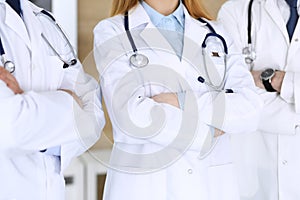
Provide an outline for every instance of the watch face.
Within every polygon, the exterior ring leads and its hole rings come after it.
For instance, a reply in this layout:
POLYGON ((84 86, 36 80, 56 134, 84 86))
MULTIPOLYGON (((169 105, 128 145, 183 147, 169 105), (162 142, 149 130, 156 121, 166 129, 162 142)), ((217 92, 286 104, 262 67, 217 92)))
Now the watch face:
POLYGON ((273 77, 274 73, 275 73, 274 69, 269 68, 265 70, 261 73, 261 75, 260 76, 262 80, 267 80, 273 77))

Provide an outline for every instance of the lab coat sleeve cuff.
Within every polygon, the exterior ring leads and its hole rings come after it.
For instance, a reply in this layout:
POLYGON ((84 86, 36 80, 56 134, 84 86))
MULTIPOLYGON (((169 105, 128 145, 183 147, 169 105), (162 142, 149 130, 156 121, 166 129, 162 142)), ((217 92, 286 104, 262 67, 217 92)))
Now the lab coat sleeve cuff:
POLYGON ((61 154, 61 147, 59 146, 56 147, 48 148, 47 149, 45 152, 45 154, 50 155, 56 156, 60 156, 61 154))
POLYGON ((286 72, 282 83, 281 92, 280 94, 283 99, 287 102, 289 103, 293 103, 294 101, 294 73, 292 72, 286 72))
POLYGON ((185 98, 185 94, 187 93, 183 92, 178 92, 177 95, 179 106, 181 110, 184 110, 185 98))

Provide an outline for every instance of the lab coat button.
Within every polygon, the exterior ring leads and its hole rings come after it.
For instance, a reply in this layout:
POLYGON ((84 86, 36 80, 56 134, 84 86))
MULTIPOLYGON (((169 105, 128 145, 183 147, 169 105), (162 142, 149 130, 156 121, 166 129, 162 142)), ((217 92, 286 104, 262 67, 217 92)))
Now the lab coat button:
POLYGON ((192 169, 188 169, 188 173, 191 174, 193 173, 193 170, 192 169))
POLYGON ((282 163, 283 165, 287 165, 288 162, 285 160, 283 160, 282 163))
POLYGON ((295 42, 298 42, 300 40, 297 38, 296 37, 295 42))

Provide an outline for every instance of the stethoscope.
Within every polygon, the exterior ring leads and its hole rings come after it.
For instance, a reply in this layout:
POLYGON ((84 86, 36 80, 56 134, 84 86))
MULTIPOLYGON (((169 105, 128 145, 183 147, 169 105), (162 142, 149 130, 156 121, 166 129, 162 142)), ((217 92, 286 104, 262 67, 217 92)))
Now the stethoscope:
POLYGON ((1 62, 3 63, 3 67, 8 71, 11 73, 13 73, 15 70, 15 64, 11 61, 7 60, 4 48, 3 47, 2 41, 1 40, 1 36, 0 39, 0 48, 1 62))
POLYGON ((252 39, 251 35, 252 27, 252 9, 253 1, 255 0, 250 0, 248 8, 248 16, 247 21, 248 25, 247 30, 247 46, 243 48, 242 52, 245 57, 245 62, 251 66, 252 67, 253 67, 253 63, 256 58, 256 54, 254 48, 252 44, 252 39))
MULTIPOLYGON (((202 83, 204 83, 213 89, 218 91, 222 91, 224 86, 227 68, 227 60, 228 48, 225 40, 221 35, 217 34, 215 30, 208 22, 201 18, 197 19, 203 23, 205 23, 207 27, 210 31, 205 37, 204 41, 202 43, 202 53, 205 54, 205 49, 207 46, 207 42, 208 38, 215 37, 217 37, 222 43, 222 44, 224 51, 224 71, 223 75, 222 80, 218 85, 213 85, 207 69, 206 61, 204 59, 204 65, 206 76, 207 77, 209 81, 207 81, 201 76, 198 77, 198 81, 202 83)), ((124 16, 124 25, 128 39, 132 48, 133 53, 134 54, 130 56, 129 60, 131 65, 136 68, 141 68, 146 67, 149 63, 149 59, 146 55, 139 53, 129 28, 129 19, 128 12, 126 12, 124 16)), ((205 56, 202 57, 205 59, 205 56)))
MULTIPOLYGON (((67 61, 64 59, 62 57, 49 41, 46 36, 42 33, 41 36, 46 43, 54 53, 63 63, 63 68, 67 68, 76 64, 77 62, 77 58, 74 49, 71 44, 65 33, 63 31, 59 24, 58 24, 53 16, 48 12, 44 10, 39 11, 41 12, 34 12, 34 14, 38 17, 43 17, 43 18, 48 20, 53 24, 54 24, 56 28, 62 36, 64 39, 72 55, 72 58, 67 61)), ((6 54, 0 36, 0 54, 3 67, 11 73, 13 73, 14 72, 16 67, 15 66, 14 62, 11 61, 6 58, 6 54)))
POLYGON ((202 43, 202 51, 204 62, 204 66, 206 77, 207 77, 209 81, 207 81, 201 76, 198 77, 198 80, 200 83, 204 83, 213 89, 217 91, 222 91, 225 83, 225 79, 227 70, 227 63, 228 47, 225 40, 221 35, 217 34, 214 28, 205 20, 201 18, 198 18, 198 19, 201 23, 205 23, 207 27, 210 31, 210 33, 206 34, 205 38, 202 43), (213 85, 209 74, 207 69, 206 58, 205 53, 206 55, 205 49, 207 46, 207 40, 211 37, 215 37, 219 39, 221 41, 225 55, 224 53, 224 65, 223 76, 221 82, 217 85, 213 85))

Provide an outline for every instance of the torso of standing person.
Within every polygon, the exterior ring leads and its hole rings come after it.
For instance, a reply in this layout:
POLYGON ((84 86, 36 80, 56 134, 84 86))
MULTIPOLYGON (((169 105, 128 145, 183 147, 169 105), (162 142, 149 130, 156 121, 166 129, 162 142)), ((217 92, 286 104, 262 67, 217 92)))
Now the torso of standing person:
POLYGON ((45 200, 54 200, 64 199, 64 179, 62 171, 67 167, 73 157, 85 151, 89 144, 82 145, 83 137, 79 138, 78 125, 81 121, 76 121, 75 113, 81 116, 81 120, 87 125, 87 129, 92 128, 87 133, 94 142, 99 135, 98 128, 91 117, 86 122, 84 117, 92 116, 87 113, 75 102, 70 94, 58 90, 65 89, 78 92, 80 96, 91 95, 85 99, 86 106, 91 103, 91 113, 100 118, 100 124, 104 122, 104 118, 99 109, 101 108, 97 82, 92 78, 83 73, 80 62, 67 69, 63 69, 63 63, 40 35, 49 30, 48 40, 53 41, 52 45, 57 49, 64 49, 61 38, 57 38, 57 30, 54 30, 54 22, 50 21, 53 25, 45 28, 45 24, 40 21, 36 15, 43 10, 26 0, 21 0, 22 12, 19 16, 5 0, 0 0, 0 35, 7 60, 14 62, 15 70, 13 74, 20 86, 25 92, 21 95, 15 95, 4 82, 0 81, 1 114, 0 127, 1 131, 0 163, 1 167, 0 174, 0 199, 45 200), (52 148, 59 151, 47 152, 52 148))
MULTIPOLYGON (((100 74, 101 84, 104 99, 107 104, 108 112, 112 122, 114 137, 114 149, 111 160, 112 169, 109 169, 106 181, 104 199, 111 200, 116 199, 150 199, 162 200, 169 199, 210 199, 238 199, 236 180, 234 175, 230 149, 228 146, 230 139, 229 133, 221 136, 218 143, 208 156, 200 155, 202 147, 210 128, 204 121, 211 116, 209 105, 210 99, 209 87, 198 82, 199 72, 204 69, 202 65, 193 65, 202 54, 201 46, 207 34, 211 32, 206 25, 191 17, 185 8, 183 8, 185 19, 183 27, 179 21, 179 27, 183 28, 184 37, 179 30, 174 36, 179 43, 169 40, 169 36, 174 34, 174 28, 168 32, 156 27, 143 5, 139 4, 128 12, 130 29, 139 53, 146 55, 149 59, 149 64, 143 68, 134 68, 130 62, 130 58, 133 54, 131 45, 125 31, 123 15, 118 15, 102 21, 94 28, 95 40, 94 50, 97 67, 100 74), (191 108, 195 112, 200 114, 199 118, 191 112, 183 120, 182 115, 183 111, 176 107, 166 104, 157 104, 150 97, 162 93, 171 92, 169 84, 173 84, 175 91, 179 92, 183 89, 195 95, 198 103, 190 105, 185 105, 185 109, 191 108), (149 127, 157 117, 159 119, 164 116, 164 124, 157 133, 144 139, 139 135, 151 130, 149 127), (164 164, 164 162, 175 154, 164 154, 166 149, 174 149, 176 153, 180 153, 182 145, 188 141, 192 143, 180 158, 164 164), (118 157, 119 149, 141 156, 141 158, 122 156, 118 157), (190 119, 187 124, 190 129, 179 136, 181 126, 186 119, 190 119), (155 117, 151 116, 151 109, 161 108, 164 113, 155 117), (135 131, 124 129, 130 123, 142 128, 135 131), (179 88, 184 81, 190 88, 179 88), (153 158, 152 162, 147 162, 148 154, 153 158), (180 144, 173 142, 182 137, 180 144), (197 129, 193 130, 195 123, 196 118, 197 129), (136 84, 136 88, 129 90, 136 84), (126 170, 133 170, 127 174, 126 170), (167 156, 160 159, 163 155, 167 156)), ((253 83, 240 56, 229 56, 228 61, 228 70, 225 87, 238 91, 236 95, 228 95, 228 101, 224 126, 227 132, 244 132, 241 128, 252 129, 251 124, 255 124, 255 110, 252 105, 260 106, 253 91, 253 83), (245 102, 241 94, 248 96, 246 101, 252 99, 251 104, 234 104, 233 102, 241 101, 245 102), (243 108, 247 117, 241 120, 240 115, 243 108), (239 85, 234 85, 239 78, 239 85)), ((213 36, 206 50, 216 66, 224 71, 224 46, 213 36), (213 56, 212 52, 219 52, 218 56, 213 56)), ((223 35, 222 28, 214 22, 210 22, 218 34, 223 35)), ((226 40, 231 52, 232 41, 226 40)))
MULTIPOLYGON (((300 122, 300 68, 299 64, 300 50, 299 44, 300 30, 300 26, 299 19, 292 37, 290 40, 286 25, 290 16, 290 9, 287 3, 283 0, 253 0, 251 16, 251 38, 256 57, 253 64, 253 70, 262 70, 269 68, 286 72, 284 77, 280 94, 276 92, 268 92, 264 89, 257 88, 257 91, 265 102, 258 131, 250 135, 246 138, 235 138, 235 151, 240 150, 237 161, 240 165, 240 178, 241 182, 240 186, 242 195, 245 199, 250 199, 259 200, 263 199, 272 200, 286 200, 284 199, 296 200, 300 198, 300 193, 296 186, 300 184, 299 161, 299 155, 295 152, 299 152, 300 134, 299 126, 300 122), (238 144, 243 140, 242 145, 238 144), (244 155, 248 155, 247 159, 244 155)), ((224 4, 219 13, 218 18, 224 25, 234 40, 239 50, 238 53, 242 53, 243 48, 248 45, 248 17, 249 1, 244 1, 232 0, 224 4)), ((298 15, 300 11, 298 0, 297 7, 298 15)))
MULTIPOLYGON (((50 50, 45 44, 41 36, 43 30, 40 23, 34 14, 34 10, 38 12, 42 10, 25 1, 22 1, 22 16, 20 16, 4 1, 0 1, 0 35, 6 55, 7 60, 14 62, 15 66, 15 70, 14 75, 22 88, 25 92, 30 91, 43 92, 41 91, 57 90, 61 84, 64 72, 62 67, 63 63, 55 56, 51 56, 50 50)), ((47 179, 47 173, 53 174, 51 180, 47 180, 56 182, 58 190, 53 192, 53 197, 59 199, 63 193, 63 178, 60 174, 59 158, 55 156, 44 155, 38 151, 29 153, 16 153, 14 149, 10 149, 9 152, 5 152, 6 155, 0 157, 1 169, 1 179, 0 184, 2 189, 0 193, 0 199, 24 199, 28 200, 47 199, 45 195, 52 189, 44 187, 41 183, 45 183, 47 179), (12 153, 13 158, 7 158, 6 156, 10 157, 12 153)), ((2 98, 12 95, 12 90, 5 88, 1 88, 1 94, 2 98)))

